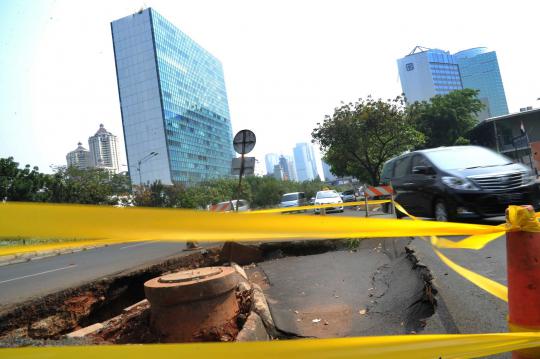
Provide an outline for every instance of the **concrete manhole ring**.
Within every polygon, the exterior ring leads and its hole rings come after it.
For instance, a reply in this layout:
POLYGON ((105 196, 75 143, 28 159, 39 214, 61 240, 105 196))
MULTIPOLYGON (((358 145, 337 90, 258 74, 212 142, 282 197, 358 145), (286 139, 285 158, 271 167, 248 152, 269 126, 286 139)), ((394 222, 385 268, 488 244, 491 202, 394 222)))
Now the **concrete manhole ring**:
POLYGON ((170 274, 160 277, 158 281, 161 283, 179 283, 195 281, 205 279, 216 276, 223 273, 223 269, 218 267, 208 267, 199 269, 184 271, 170 274))

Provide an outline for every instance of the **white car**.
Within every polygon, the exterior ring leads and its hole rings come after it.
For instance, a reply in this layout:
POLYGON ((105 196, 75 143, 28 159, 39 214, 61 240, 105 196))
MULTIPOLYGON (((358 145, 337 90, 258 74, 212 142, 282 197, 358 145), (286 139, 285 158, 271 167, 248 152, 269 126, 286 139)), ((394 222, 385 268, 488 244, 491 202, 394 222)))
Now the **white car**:
MULTIPOLYGON (((325 208, 326 213, 333 211, 344 212, 343 201, 339 193, 334 190, 325 190, 317 192, 315 199, 315 205, 326 204, 336 204, 336 207, 329 207, 325 208)), ((315 213, 320 213, 320 208, 314 209, 315 213)))

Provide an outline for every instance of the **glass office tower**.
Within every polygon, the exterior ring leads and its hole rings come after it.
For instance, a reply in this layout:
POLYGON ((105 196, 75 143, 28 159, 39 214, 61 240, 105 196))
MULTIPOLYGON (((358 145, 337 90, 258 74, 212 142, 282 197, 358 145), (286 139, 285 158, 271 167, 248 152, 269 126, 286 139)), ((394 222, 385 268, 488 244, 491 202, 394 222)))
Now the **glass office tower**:
POLYGON ((435 95, 443 95, 455 90, 463 89, 458 64, 455 58, 449 52, 437 49, 429 49, 417 46, 410 54, 398 60, 398 69, 403 92, 409 104, 418 101, 427 101, 435 95))
POLYGON ((134 184, 152 182, 159 179, 166 184, 177 182, 188 184, 230 175, 231 159, 235 157, 232 145, 232 132, 222 66, 219 60, 204 49, 154 10, 149 8, 112 22, 111 26, 124 134, 130 175, 134 184))
POLYGON ((508 114, 508 108, 504 89, 498 63, 497 56, 495 51, 490 51, 484 47, 479 47, 458 52, 454 56, 458 63, 464 88, 470 88, 479 90, 478 98, 488 105, 485 118, 500 116, 508 114))

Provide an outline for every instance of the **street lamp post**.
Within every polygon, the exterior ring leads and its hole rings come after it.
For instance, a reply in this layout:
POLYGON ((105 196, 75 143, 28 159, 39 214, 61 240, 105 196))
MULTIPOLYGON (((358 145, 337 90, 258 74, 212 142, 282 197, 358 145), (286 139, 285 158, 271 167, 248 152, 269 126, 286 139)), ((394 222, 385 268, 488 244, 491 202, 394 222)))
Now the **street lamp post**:
POLYGON ((158 153, 153 151, 151 152, 142 158, 138 161, 137 170, 139 174, 139 185, 142 186, 142 182, 141 167, 142 163, 146 162, 154 157, 158 155, 158 153))

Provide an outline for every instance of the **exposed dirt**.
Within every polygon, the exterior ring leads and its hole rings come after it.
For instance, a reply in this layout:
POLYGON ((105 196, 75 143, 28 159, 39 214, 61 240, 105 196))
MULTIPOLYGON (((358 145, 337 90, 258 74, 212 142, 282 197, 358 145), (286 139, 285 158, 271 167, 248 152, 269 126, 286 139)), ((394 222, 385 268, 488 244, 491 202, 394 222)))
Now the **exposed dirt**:
MULTIPOLYGON (((157 343, 161 342, 161 338, 150 329, 150 305, 147 300, 139 305, 133 307, 125 313, 115 317, 103 323, 103 328, 87 336, 88 339, 95 344, 114 344, 157 343)), ((240 328, 242 328, 251 310, 252 298, 251 291, 236 292, 236 297, 240 309, 239 314, 235 320, 224 324, 195 334, 195 341, 233 341, 236 337, 240 328)))
POLYGON ((97 322, 102 322, 121 313, 123 309, 145 298, 143 283, 150 279, 168 272, 201 267, 218 265, 222 262, 219 254, 220 248, 211 248, 201 252, 193 253, 186 256, 174 257, 155 264, 135 269, 106 278, 19 304, 0 309, 0 344, 5 340, 24 337, 32 339, 59 339, 62 335, 97 322))

